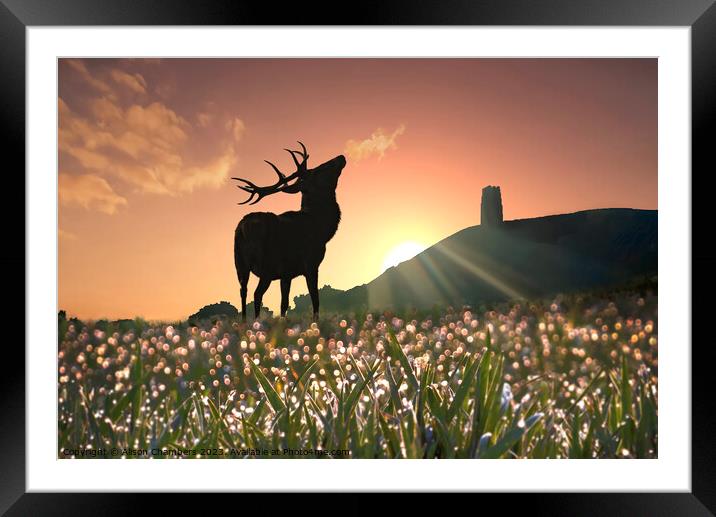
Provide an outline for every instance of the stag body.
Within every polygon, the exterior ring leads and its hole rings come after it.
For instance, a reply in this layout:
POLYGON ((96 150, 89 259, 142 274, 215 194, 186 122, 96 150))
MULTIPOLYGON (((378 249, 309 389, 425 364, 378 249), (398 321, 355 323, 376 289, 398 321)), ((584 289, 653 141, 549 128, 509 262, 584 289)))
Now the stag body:
POLYGON ((260 279, 254 294, 254 315, 258 318, 263 296, 273 280, 281 280, 281 316, 285 316, 288 306, 291 281, 298 276, 304 275, 312 302, 314 319, 318 316, 319 306, 318 283, 318 269, 324 257, 327 243, 336 233, 341 215, 335 192, 338 180, 346 161, 343 156, 339 156, 311 170, 307 168, 308 153, 302 143, 303 152, 289 151, 297 167, 297 172, 287 177, 269 162, 279 176, 277 184, 266 187, 259 187, 246 180, 236 178, 248 185, 238 187, 250 193, 250 197, 244 203, 251 202, 254 196, 259 196, 251 204, 257 203, 262 197, 277 192, 302 193, 301 209, 280 214, 265 212, 256 212, 246 215, 236 227, 234 253, 236 270, 241 289, 242 320, 246 320, 246 299, 249 274, 253 273, 260 279), (300 163, 296 158, 296 154, 303 158, 300 163))

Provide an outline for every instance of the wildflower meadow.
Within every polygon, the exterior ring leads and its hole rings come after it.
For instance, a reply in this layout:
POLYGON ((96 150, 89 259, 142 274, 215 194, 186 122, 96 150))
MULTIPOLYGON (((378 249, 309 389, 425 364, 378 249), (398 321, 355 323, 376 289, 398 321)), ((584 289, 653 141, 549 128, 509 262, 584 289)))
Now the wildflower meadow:
POLYGON ((424 311, 325 314, 315 323, 308 314, 243 323, 233 317, 204 320, 199 324, 134 320, 87 322, 61 317, 58 328, 58 458, 342 458, 655 458, 658 453, 658 344, 656 284, 644 287, 475 307, 438 307, 424 311))

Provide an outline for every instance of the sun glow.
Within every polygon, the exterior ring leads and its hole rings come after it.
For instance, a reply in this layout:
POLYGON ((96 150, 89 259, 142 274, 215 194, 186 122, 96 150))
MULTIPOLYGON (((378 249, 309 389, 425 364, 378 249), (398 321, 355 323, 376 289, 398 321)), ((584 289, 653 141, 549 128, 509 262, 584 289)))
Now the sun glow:
POLYGON ((392 248, 387 254, 384 259, 381 270, 381 273, 390 268, 412 258, 427 248, 426 245, 413 241, 405 241, 392 248))

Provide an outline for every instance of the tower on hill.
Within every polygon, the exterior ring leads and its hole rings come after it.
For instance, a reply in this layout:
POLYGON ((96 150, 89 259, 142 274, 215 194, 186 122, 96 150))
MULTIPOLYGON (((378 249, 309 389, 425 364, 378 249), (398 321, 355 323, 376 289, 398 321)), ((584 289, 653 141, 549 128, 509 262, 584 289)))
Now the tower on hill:
POLYGON ((498 186, 487 186, 482 189, 481 210, 481 225, 486 226, 493 226, 501 224, 503 221, 503 211, 500 187, 498 186))

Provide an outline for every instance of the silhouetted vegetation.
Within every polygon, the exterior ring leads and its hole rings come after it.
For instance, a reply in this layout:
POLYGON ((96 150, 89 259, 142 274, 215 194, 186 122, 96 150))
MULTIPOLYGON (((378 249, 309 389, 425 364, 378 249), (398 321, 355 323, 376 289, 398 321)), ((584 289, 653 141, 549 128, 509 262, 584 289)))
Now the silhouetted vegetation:
POLYGON ((220 302, 204 306, 195 313, 188 317, 189 322, 199 321, 204 319, 208 320, 217 319, 221 317, 227 317, 234 318, 239 315, 237 308, 227 301, 220 301, 220 302))

